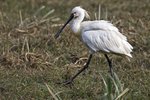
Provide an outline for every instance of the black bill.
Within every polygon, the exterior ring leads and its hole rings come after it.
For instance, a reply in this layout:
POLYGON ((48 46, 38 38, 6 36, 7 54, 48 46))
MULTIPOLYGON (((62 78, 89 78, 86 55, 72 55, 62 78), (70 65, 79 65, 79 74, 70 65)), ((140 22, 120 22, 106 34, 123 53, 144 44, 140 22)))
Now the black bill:
POLYGON ((55 35, 56 40, 58 38, 60 34, 66 26, 74 17, 74 16, 75 15, 71 14, 68 20, 59 31, 58 31, 55 35))

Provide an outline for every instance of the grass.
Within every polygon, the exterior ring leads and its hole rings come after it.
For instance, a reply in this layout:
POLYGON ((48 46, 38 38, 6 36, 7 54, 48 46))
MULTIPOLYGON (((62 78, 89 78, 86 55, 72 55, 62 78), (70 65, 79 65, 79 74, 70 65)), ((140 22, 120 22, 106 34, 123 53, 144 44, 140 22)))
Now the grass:
POLYGON ((103 77, 105 76, 102 76, 103 82, 105 86, 105 90, 104 95, 99 99, 106 100, 118 100, 127 99, 127 97, 129 97, 124 95, 130 90, 128 88, 124 89, 123 84, 122 85, 117 75, 114 73, 114 75, 112 78, 110 75, 105 78, 103 77))
MULTIPOLYGON (((129 91, 124 95, 125 99, 134 100, 148 100, 150 97, 150 67, 149 69, 150 63, 150 37, 149 32, 150 22, 149 24, 150 17, 149 13, 150 11, 149 0, 128 0, 124 1, 120 0, 97 0, 88 2, 84 0, 69 1, 61 0, 62 1, 54 0, 17 0, 6 0, 4 1, 0 1, 0 47, 1 45, 0 54, 1 52, 0 61, 0 100, 31 100, 29 99, 37 100, 50 99, 75 100, 99 100, 107 93, 106 88, 109 82, 107 84, 108 74, 108 70, 107 63, 103 55, 99 53, 95 54, 90 64, 89 68, 85 73, 85 75, 81 74, 74 82, 74 85, 65 86, 57 83, 70 77, 80 69, 85 62, 88 55, 88 51, 84 45, 72 35, 72 33, 68 28, 63 32, 60 39, 56 40, 54 39, 54 35, 69 16, 69 12, 75 5, 80 5, 89 11, 91 17, 95 20, 95 11, 97 13, 99 4, 101 5, 101 20, 106 18, 116 25, 124 35, 128 37, 129 42, 133 45, 134 49, 132 53, 133 57, 130 62, 126 59, 113 55, 109 55, 113 60, 114 70, 118 77, 120 84, 123 88, 118 94, 124 93, 124 90, 129 89, 129 91), (81 60, 80 58, 86 58, 81 60)), ((111 80, 112 89, 116 90, 115 81, 111 80)))

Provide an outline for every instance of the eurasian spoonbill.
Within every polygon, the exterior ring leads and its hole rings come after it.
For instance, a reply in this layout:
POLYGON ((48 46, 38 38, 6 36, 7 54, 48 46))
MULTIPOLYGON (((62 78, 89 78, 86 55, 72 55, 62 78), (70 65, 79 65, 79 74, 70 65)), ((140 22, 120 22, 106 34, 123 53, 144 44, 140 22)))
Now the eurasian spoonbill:
POLYGON ((108 21, 102 20, 87 21, 83 21, 85 17, 88 18, 89 16, 86 10, 85 10, 79 6, 72 8, 71 14, 68 20, 64 25, 58 32, 55 36, 55 38, 58 38, 60 34, 68 23, 69 23, 71 28, 73 32, 77 37, 81 38, 82 42, 88 47, 90 54, 88 59, 86 63, 81 70, 77 73, 70 79, 65 82, 65 84, 69 84, 70 83, 83 71, 87 68, 88 68, 90 62, 93 54, 96 52, 102 52, 106 58, 109 65, 111 75, 113 75, 112 68, 112 63, 107 54, 112 53, 112 54, 123 55, 130 57, 132 57, 131 53, 133 48, 127 41, 127 40, 126 36, 125 36, 119 32, 118 28, 116 27, 108 21))

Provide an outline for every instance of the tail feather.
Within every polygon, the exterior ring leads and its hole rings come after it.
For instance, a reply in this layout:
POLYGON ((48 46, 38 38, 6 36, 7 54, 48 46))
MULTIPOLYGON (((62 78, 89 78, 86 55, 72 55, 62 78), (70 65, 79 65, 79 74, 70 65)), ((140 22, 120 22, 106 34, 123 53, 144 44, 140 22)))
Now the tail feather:
POLYGON ((133 47, 126 41, 125 40, 124 45, 125 55, 127 55, 127 56, 132 58, 131 52, 132 52, 133 47))

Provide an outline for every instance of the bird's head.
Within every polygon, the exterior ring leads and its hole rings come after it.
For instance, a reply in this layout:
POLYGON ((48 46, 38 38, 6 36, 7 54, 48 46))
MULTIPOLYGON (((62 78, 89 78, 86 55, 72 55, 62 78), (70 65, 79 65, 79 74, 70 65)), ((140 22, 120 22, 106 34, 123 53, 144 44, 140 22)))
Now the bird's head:
POLYGON ((78 6, 76 7, 75 7, 72 9, 71 14, 68 20, 67 21, 59 31, 55 34, 55 38, 58 38, 60 34, 66 26, 71 20, 79 18, 79 19, 83 20, 85 16, 87 19, 90 19, 90 17, 86 10, 85 10, 79 6, 78 6))
POLYGON ((86 10, 85 10, 79 6, 75 7, 74 7, 71 12, 71 14, 75 17, 73 18, 77 18, 82 16, 84 19, 84 17, 88 19, 90 19, 90 17, 86 10))

